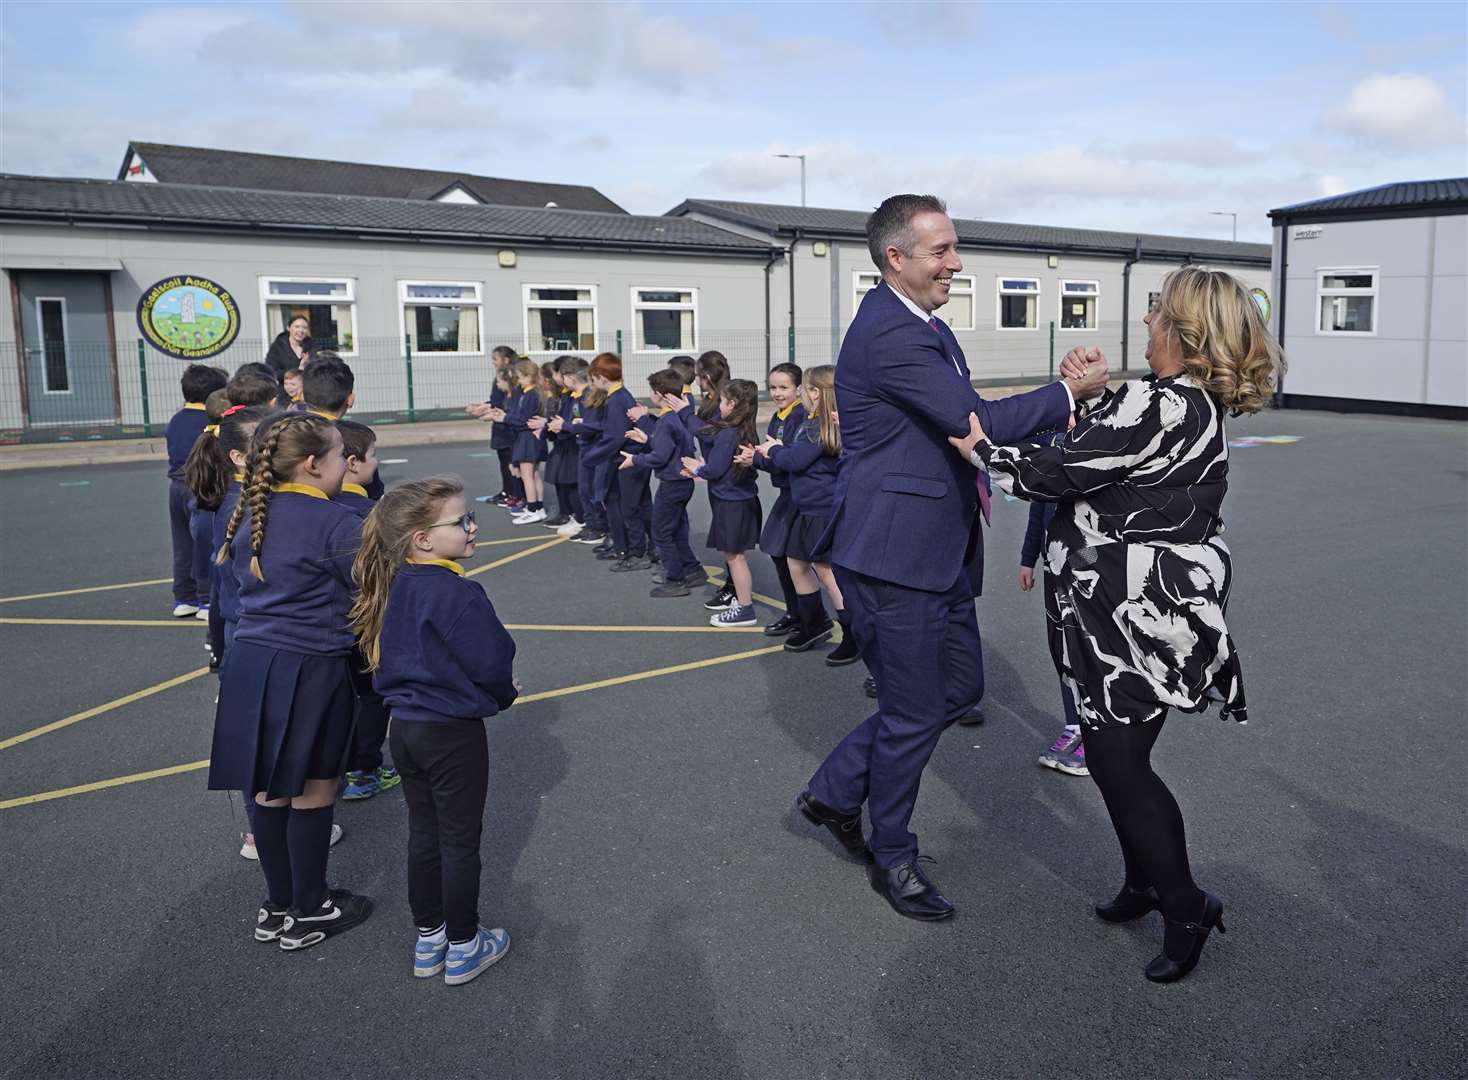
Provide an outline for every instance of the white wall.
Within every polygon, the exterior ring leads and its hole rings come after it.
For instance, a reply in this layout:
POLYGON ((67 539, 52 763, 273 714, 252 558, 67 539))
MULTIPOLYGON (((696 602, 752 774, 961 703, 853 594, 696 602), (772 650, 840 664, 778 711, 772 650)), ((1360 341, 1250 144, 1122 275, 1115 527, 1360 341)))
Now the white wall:
MULTIPOLYGON (((1284 342, 1288 365, 1284 388, 1288 394, 1468 407, 1468 216, 1334 222, 1289 226, 1285 275, 1287 291, 1284 342), (1376 332, 1368 336, 1329 334, 1319 332, 1318 274, 1322 269, 1377 268, 1376 332)), ((1276 228, 1276 263, 1281 230, 1276 228)))

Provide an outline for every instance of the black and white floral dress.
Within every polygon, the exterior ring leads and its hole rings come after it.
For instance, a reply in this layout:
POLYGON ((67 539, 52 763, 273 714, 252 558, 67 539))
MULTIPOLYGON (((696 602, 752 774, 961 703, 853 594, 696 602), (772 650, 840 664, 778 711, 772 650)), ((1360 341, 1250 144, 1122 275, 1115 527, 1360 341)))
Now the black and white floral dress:
POLYGON ((1092 728, 1160 720, 1169 708, 1193 712, 1221 700, 1223 718, 1247 721, 1239 661, 1224 618, 1232 579, 1231 556, 1222 538, 1221 506, 1227 485, 1227 447, 1222 409, 1210 393, 1188 376, 1147 377, 1107 393, 1059 444, 977 445, 973 456, 1003 490, 1021 498, 1059 503, 1046 539, 1047 615, 1051 651, 1061 678, 1072 685, 1082 723, 1092 728))

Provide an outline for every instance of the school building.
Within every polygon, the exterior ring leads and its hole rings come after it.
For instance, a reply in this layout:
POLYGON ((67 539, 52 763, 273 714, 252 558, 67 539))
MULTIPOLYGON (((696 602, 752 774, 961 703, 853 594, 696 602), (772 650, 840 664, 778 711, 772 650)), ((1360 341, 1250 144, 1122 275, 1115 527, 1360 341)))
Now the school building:
POLYGON ((1468 418, 1468 183, 1468 177, 1393 183, 1272 210, 1276 329, 1289 359, 1282 395, 1286 405, 1468 418))
MULTIPOLYGON (((533 357, 617 351, 634 390, 671 355, 719 348, 737 376, 760 379, 771 364, 791 357, 805 365, 832 361, 861 297, 877 280, 862 238, 866 212, 691 199, 660 216, 629 214, 594 188, 133 142, 114 181, 0 175, 0 358, 0 413, 0 441, 133 435, 160 426, 177 406, 177 376, 191 359, 231 368, 261 357, 292 317, 305 315, 318 346, 335 346, 353 366, 363 415, 403 421, 450 415, 490 392, 488 350, 505 343, 533 357)), ((1226 268, 1267 291, 1271 250, 1265 245, 957 219, 965 267, 940 315, 950 321, 978 379, 1045 377, 1072 343, 1099 344, 1117 369, 1142 367, 1143 315, 1167 270, 1190 261, 1226 268)))

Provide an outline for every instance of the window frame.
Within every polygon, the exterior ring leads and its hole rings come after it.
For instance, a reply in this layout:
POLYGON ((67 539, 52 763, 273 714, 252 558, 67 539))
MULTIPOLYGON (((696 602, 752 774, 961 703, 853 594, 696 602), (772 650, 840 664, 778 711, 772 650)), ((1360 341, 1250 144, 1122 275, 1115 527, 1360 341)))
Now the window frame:
POLYGON ((599 350, 595 347, 600 338, 599 311, 599 287, 593 284, 577 283, 541 283, 522 283, 522 353, 527 356, 550 356, 566 354, 596 354, 599 350), (533 308, 569 307, 577 309, 589 308, 592 312, 593 334, 593 347, 588 349, 576 348, 564 350, 554 349, 530 349, 529 312, 533 308), (588 290, 591 298, 588 304, 578 301, 532 302, 532 292, 539 289, 588 290))
MULTIPOLYGON (((977 279, 975 275, 957 274, 952 276, 955 283, 961 280, 968 283, 966 290, 959 290, 965 295, 970 297, 970 320, 968 325, 963 326, 948 324, 951 331, 956 332, 974 332, 977 328, 977 279)), ((934 316, 947 323, 942 314, 943 307, 933 312, 934 316)), ((950 302, 955 290, 950 287, 950 302)))
MULTIPOLYGON (((352 325, 353 346, 349 349, 341 349, 338 342, 337 354, 345 359, 358 358, 360 339, 355 278, 326 275, 296 276, 282 276, 263 274, 258 277, 261 302, 260 307, 262 336, 269 336, 268 308, 272 304, 312 303, 319 304, 324 301, 332 306, 344 306, 349 309, 352 325), (314 297, 302 295, 297 297, 271 296, 269 286, 273 283, 310 283, 343 284, 346 289, 346 297, 314 297)), ((266 341, 267 349, 273 339, 266 341)))
POLYGON ((1316 336, 1359 338, 1375 337, 1378 333, 1380 288, 1380 267, 1376 266, 1316 267, 1316 292, 1314 318, 1316 336), (1322 299, 1339 296, 1348 297, 1370 297, 1372 301, 1371 330, 1336 330, 1323 328, 1321 316, 1322 299), (1372 282, 1370 289, 1342 288, 1325 288, 1324 281, 1325 276, 1331 276, 1370 273, 1372 282))
POLYGON ((34 308, 37 330, 36 340, 40 354, 43 385, 43 395, 71 395, 75 393, 75 383, 72 364, 71 339, 66 298, 62 296, 35 296, 34 301, 34 308), (60 302, 63 333, 63 358, 67 381, 67 390, 52 390, 49 386, 49 372, 46 354, 46 340, 41 305, 48 302, 60 302))
POLYGON ((698 343, 701 327, 701 319, 699 307, 699 286, 653 286, 633 285, 630 289, 632 348, 627 351, 633 355, 677 355, 683 352, 697 353, 701 350, 698 343), (674 350, 655 348, 636 348, 638 337, 638 312, 647 310, 658 311, 680 311, 691 310, 693 315, 693 344, 674 350), (639 301, 639 292, 663 291, 692 294, 690 303, 645 302, 639 301))
POLYGON ((995 275, 995 330, 1008 333, 1019 332, 1038 332, 1042 290, 1041 278, 1016 275, 995 275), (1002 312, 1003 296, 1030 296, 1035 296, 1035 327, 1007 327, 1002 324, 1002 312), (1033 290, 1007 290, 1003 287, 1005 280, 1012 281, 1022 280, 1032 282, 1034 286, 1033 290))
POLYGON ((863 293, 874 288, 882 282, 882 275, 878 271, 853 270, 852 285, 852 318, 854 319, 860 305, 863 293), (864 277, 871 277, 877 279, 865 289, 862 288, 861 282, 864 277))
POLYGON ((1068 279, 1060 278, 1058 284, 1056 331, 1060 333, 1095 333, 1099 328, 1101 320, 1099 297, 1100 297, 1100 279, 1068 279), (1083 327, 1064 327, 1064 307, 1067 297, 1076 298, 1087 298, 1094 301, 1094 324, 1083 327), (1066 288, 1067 284, 1080 284, 1094 286, 1093 291, 1088 293, 1067 293, 1066 288))
POLYGON ((418 279, 398 279, 398 294, 399 342, 407 343, 406 310, 407 306, 437 306, 472 307, 477 310, 479 325, 479 349, 475 351, 448 351, 430 350, 414 354, 426 357, 481 357, 485 355, 485 342, 483 304, 483 282, 418 279), (408 297, 408 289, 413 286, 473 288, 475 297, 472 301, 460 300, 436 304, 408 297))

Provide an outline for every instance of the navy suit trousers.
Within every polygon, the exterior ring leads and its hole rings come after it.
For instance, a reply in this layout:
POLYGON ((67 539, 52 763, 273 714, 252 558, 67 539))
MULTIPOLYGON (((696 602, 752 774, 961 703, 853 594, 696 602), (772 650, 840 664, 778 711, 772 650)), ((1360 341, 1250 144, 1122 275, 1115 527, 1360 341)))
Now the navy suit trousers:
POLYGON ((909 861, 917 855, 917 838, 909 828, 923 771, 943 731, 982 697, 984 688, 982 653, 971 585, 962 571, 948 589, 933 593, 900 586, 835 565, 833 569, 865 661, 877 681, 878 709, 843 739, 812 776, 809 789, 818 800, 841 812, 857 812, 865 801, 871 823, 871 847, 880 868, 893 868, 909 861))
POLYGON ((701 565, 691 548, 689 523, 686 507, 693 494, 694 482, 690 480, 665 480, 659 482, 652 509, 652 538, 661 560, 667 580, 680 580, 697 570, 701 565))

